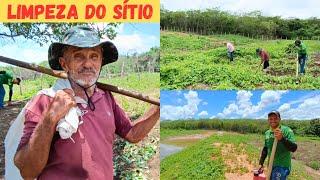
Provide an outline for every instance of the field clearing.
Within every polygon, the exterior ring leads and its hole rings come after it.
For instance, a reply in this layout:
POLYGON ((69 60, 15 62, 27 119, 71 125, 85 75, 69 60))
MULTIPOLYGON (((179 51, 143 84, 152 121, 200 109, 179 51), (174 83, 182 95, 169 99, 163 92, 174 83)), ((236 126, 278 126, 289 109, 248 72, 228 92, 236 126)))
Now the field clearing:
MULTIPOLYGON (((161 179, 228 179, 235 177, 247 179, 248 177, 252 177, 251 169, 257 167, 260 152, 262 148, 263 136, 254 134, 243 134, 221 131, 215 131, 211 130, 212 136, 194 141, 190 138, 209 133, 205 130, 181 130, 161 129, 161 143, 182 146, 181 138, 186 137, 184 143, 186 148, 180 152, 167 157, 161 161, 161 179)), ((320 178, 320 172, 312 169, 305 165, 306 161, 300 160, 293 160, 293 165, 291 174, 288 180, 303 179, 311 180, 320 178)), ((298 151, 294 155, 293 159, 297 159, 297 156, 301 155, 308 156, 319 156, 316 150, 320 145, 320 140, 307 137, 297 137, 298 144, 298 151), (304 149, 312 149, 312 154, 304 149), (309 146, 304 143, 314 143, 309 146), (305 147, 300 149, 300 147, 305 147)))
POLYGON ((246 89, 250 90, 255 89, 318 89, 320 86, 320 79, 316 77, 320 76, 320 42, 315 40, 310 40, 302 41, 307 45, 309 56, 309 60, 307 61, 306 74, 299 78, 300 83, 296 84, 297 77, 295 77, 296 67, 295 53, 286 53, 290 44, 295 43, 291 40, 258 40, 236 35, 207 35, 209 36, 166 31, 161 31, 161 89, 246 89), (266 73, 261 70, 263 68, 257 69, 261 59, 255 53, 256 48, 262 48, 267 50, 270 55, 270 70, 266 73), (227 55, 225 44, 229 41, 235 43, 236 53, 234 62, 229 62, 227 55))

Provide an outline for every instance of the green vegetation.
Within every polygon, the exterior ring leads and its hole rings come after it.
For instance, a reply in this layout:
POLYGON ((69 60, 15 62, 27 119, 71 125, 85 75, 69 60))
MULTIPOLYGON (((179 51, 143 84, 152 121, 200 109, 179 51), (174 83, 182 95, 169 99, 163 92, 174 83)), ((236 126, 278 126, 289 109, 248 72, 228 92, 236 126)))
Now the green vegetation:
MULTIPOLYGON (((133 90, 146 93, 151 96, 155 97, 159 97, 159 84, 160 78, 159 73, 140 73, 134 74, 132 73, 127 76, 121 77, 115 77, 110 79, 104 78, 99 79, 100 82, 107 83, 121 87, 129 90, 133 90)), ((30 99, 32 97, 39 91, 42 89, 51 87, 55 82, 56 78, 45 75, 34 80, 30 79, 22 81, 21 86, 14 85, 13 89, 14 93, 12 99, 13 101, 30 99), (21 95, 20 92, 20 87, 21 89, 21 95)), ((119 102, 124 108, 130 112, 134 113, 135 115, 144 113, 143 109, 145 109, 147 104, 138 100, 120 95, 115 94, 119 102), (140 106, 140 110, 133 110, 132 107, 137 108, 137 105, 140 106)), ((6 92, 5 101, 8 100, 8 86, 4 85, 6 92)))
MULTIPOLYGON (((132 73, 140 73, 147 72, 151 73, 160 71, 160 47, 152 47, 149 51, 139 54, 134 51, 129 52, 133 54, 120 55, 117 61, 102 67, 100 74, 100 77, 110 78, 128 75, 132 73)), ((34 71, 29 70, 22 68, 11 66, 3 66, 5 67, 0 66, 0 70, 11 71, 15 76, 20 77, 24 80, 33 79, 34 81, 37 77, 41 77, 41 74, 34 71)), ((39 65, 50 69, 47 59, 38 64, 39 65)), ((23 61, 28 61, 27 59, 23 61)))
POLYGON ((319 41, 309 40, 303 41, 308 48, 309 60, 307 61, 306 74, 300 78, 300 83, 296 84, 297 77, 295 77, 296 67, 296 55, 290 50, 291 46, 294 42, 291 40, 258 40, 236 35, 210 35, 206 36, 174 32, 162 31, 161 36, 161 88, 165 89, 252 89, 318 89, 320 86, 320 80, 318 77, 320 74, 320 45, 319 41), (262 48, 268 51, 270 55, 270 70, 266 73, 262 71, 262 67, 258 68, 261 59, 255 53, 256 48, 262 48), (226 42, 234 42, 236 50, 235 61, 230 63, 227 57, 226 42))
POLYGON ((309 166, 316 170, 319 170, 320 168, 320 162, 318 161, 311 161, 309 164, 309 166))
POLYGON ((195 144, 174 155, 169 156, 161 161, 161 173, 160 178, 163 179, 195 179, 224 179, 225 168, 222 157, 221 157, 219 149, 212 148, 213 141, 209 138, 199 142, 195 144), (218 157, 214 161, 210 158, 213 156, 218 157))
MULTIPOLYGON (((161 121, 161 129, 168 129, 172 130, 174 129, 181 130, 179 129, 192 130, 197 130, 201 129, 212 130, 219 130, 236 132, 243 133, 254 133, 263 134, 269 127, 269 126, 266 120, 242 120, 244 119, 238 120, 222 120, 215 119, 211 120, 188 120, 166 121, 161 121)), ((313 120, 305 120, 301 121, 297 120, 282 120, 280 123, 289 127, 293 130, 296 135, 307 136, 319 136, 320 132, 320 120, 317 119, 313 120)))
MULTIPOLYGON (((263 144, 263 135, 249 134, 241 134, 229 132, 221 132, 219 133, 215 133, 208 138, 194 143, 183 150, 167 157, 161 161, 161 179, 225 179, 225 173, 235 173, 240 174, 251 173, 246 167, 242 167, 247 163, 250 164, 254 167, 258 167, 258 161, 263 144), (238 163, 238 156, 246 157, 245 160, 241 159, 238 163)), ((297 137, 298 141, 298 151, 294 155, 295 159, 292 163, 292 171, 288 179, 291 180, 297 180, 304 179, 311 180, 316 179, 315 175, 308 172, 306 170, 305 164, 311 160, 309 159, 303 159, 299 157, 317 156, 317 158, 312 157, 317 165, 320 161, 316 148, 320 145, 319 139, 316 141, 309 137, 297 137), (312 153, 300 147, 305 146, 303 143, 312 141, 314 143, 304 147, 307 149, 311 149, 312 153)), ((161 128, 161 142, 171 142, 171 144, 175 145, 175 141, 169 141, 170 137, 180 137, 186 134, 199 134, 199 130, 181 130, 165 129, 161 128), (182 131, 182 135, 178 134, 182 131), (175 134, 174 131, 178 131, 175 134)))
POLYGON ((294 39, 298 37, 303 38, 320 38, 320 18, 298 19, 284 19, 278 16, 272 17, 263 16, 263 15, 260 11, 256 11, 240 14, 232 14, 229 12, 222 11, 216 8, 216 9, 197 10, 181 11, 169 11, 161 8, 161 18, 160 20, 162 29, 172 29, 183 31, 185 32, 190 31, 200 34, 208 34, 225 32, 233 34, 244 34, 251 37, 262 36, 276 37, 284 39, 294 39))
MULTIPOLYGON (((117 77, 109 79, 104 78, 99 81, 104 82, 114 85, 130 90, 138 91, 139 92, 154 98, 160 97, 159 85, 160 79, 159 73, 137 73, 135 74, 131 74, 127 76, 123 77, 117 77)), ((131 117, 137 117, 143 114, 146 110, 146 109, 150 107, 150 104, 139 100, 121 95, 114 93, 115 96, 120 105, 128 112, 131 117)))

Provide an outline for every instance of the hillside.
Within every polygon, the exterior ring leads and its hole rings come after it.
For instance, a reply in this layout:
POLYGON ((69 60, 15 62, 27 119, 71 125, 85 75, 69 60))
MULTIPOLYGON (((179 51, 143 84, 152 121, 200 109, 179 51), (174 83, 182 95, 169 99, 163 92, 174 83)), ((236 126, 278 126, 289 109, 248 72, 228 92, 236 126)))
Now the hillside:
POLYGON ((309 58, 307 62, 306 74, 298 79, 300 83, 296 84, 297 78, 295 77, 296 67, 296 56, 294 52, 290 54, 290 45, 295 42, 292 40, 278 40, 254 39, 237 35, 201 35, 167 31, 161 31, 161 51, 160 55, 161 77, 161 88, 164 89, 280 89, 318 89, 320 86, 320 79, 316 77, 320 76, 320 42, 315 40, 307 40, 303 41, 308 48, 309 58), (256 48, 262 48, 268 51, 270 55, 270 71, 266 73, 261 70, 263 68, 257 69, 261 59, 255 53, 256 48), (230 42, 234 43, 236 49, 235 62, 229 62, 226 50, 226 42, 230 42))

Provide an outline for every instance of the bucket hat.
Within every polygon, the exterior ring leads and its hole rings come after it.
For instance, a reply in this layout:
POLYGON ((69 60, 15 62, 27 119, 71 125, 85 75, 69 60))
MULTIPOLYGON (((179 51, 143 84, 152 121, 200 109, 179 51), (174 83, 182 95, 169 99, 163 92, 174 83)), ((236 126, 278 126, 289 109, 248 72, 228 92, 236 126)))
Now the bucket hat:
POLYGON ((118 57, 118 51, 116 47, 112 42, 108 41, 100 42, 100 39, 98 35, 92 28, 84 26, 76 26, 67 31, 63 38, 62 42, 56 42, 51 44, 48 51, 48 59, 51 69, 56 70, 63 70, 59 62, 59 58, 63 56, 63 49, 67 46, 73 46, 83 48, 89 48, 99 46, 101 46, 103 52, 102 57, 102 66, 117 61, 118 57))

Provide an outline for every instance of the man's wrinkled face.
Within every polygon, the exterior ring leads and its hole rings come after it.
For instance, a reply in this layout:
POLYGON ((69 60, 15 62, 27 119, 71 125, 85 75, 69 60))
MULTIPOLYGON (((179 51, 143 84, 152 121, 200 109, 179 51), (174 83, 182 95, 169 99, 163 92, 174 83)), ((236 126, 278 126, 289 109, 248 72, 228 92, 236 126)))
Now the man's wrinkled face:
POLYGON ((63 55, 64 56, 59 59, 59 61, 62 67, 67 73, 69 77, 71 79, 79 84, 84 87, 88 87, 92 85, 97 81, 101 67, 102 63, 102 48, 99 46, 91 48, 81 48, 70 46, 64 51, 63 55))
POLYGON ((275 114, 270 114, 268 117, 268 121, 270 126, 272 127, 270 128, 274 128, 273 129, 278 127, 280 122, 280 118, 275 114))

